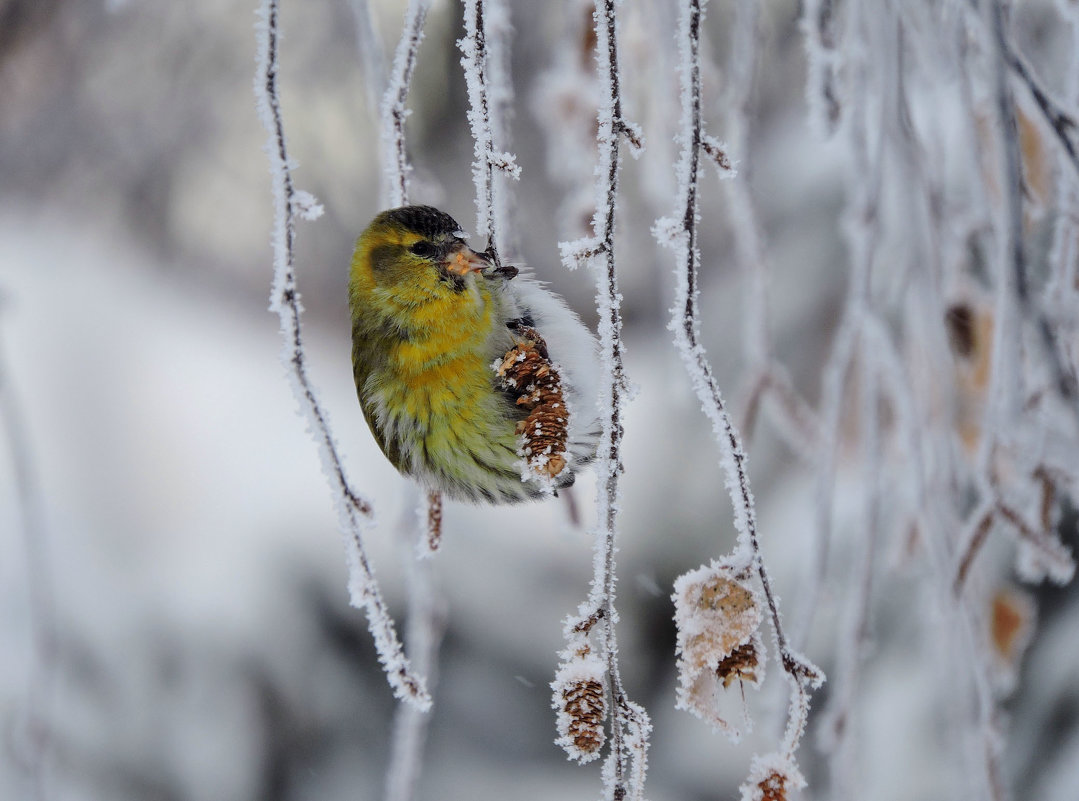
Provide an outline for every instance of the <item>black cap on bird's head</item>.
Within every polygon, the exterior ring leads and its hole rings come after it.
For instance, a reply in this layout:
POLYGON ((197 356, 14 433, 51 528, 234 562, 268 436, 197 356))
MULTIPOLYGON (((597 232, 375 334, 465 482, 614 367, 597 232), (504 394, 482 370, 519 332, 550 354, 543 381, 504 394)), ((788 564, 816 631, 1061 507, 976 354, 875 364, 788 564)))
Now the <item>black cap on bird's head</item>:
POLYGON ((463 237, 464 233, 460 225, 449 215, 431 206, 421 205, 409 205, 388 210, 379 215, 384 221, 400 226, 429 240, 434 240, 446 237, 463 237))

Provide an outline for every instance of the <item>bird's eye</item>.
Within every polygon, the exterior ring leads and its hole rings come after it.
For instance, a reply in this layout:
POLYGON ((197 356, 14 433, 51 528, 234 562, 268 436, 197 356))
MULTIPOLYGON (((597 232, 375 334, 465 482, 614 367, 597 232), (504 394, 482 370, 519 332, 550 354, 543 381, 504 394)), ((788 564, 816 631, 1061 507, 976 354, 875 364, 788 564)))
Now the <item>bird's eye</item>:
POLYGON ((410 247, 410 251, 414 254, 423 258, 430 258, 436 255, 438 248, 432 243, 425 240, 419 240, 410 247))

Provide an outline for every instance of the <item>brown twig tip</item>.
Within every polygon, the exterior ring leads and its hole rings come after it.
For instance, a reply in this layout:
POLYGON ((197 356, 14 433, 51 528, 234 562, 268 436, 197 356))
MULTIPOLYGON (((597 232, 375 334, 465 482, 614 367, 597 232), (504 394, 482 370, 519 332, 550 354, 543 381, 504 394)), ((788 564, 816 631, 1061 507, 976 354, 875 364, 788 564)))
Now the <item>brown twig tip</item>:
POLYGON ((514 330, 520 341, 507 352, 496 369, 500 387, 515 397, 515 403, 529 414, 517 424, 516 432, 519 437, 519 454, 526 458, 531 469, 539 475, 554 478, 562 472, 567 463, 565 455, 567 437, 568 415, 559 374, 550 360, 545 341, 532 327, 520 326, 514 330))
POLYGON ((428 552, 433 553, 439 549, 441 543, 443 514, 442 495, 437 491, 428 491, 427 496, 426 537, 426 544, 428 552))
POLYGON ((634 151, 641 151, 644 146, 642 131, 636 124, 628 122, 621 118, 617 118, 614 123, 614 131, 624 137, 628 142, 634 151))
POLYGON ((726 147, 713 137, 705 135, 701 140, 701 150, 716 163, 717 167, 723 172, 734 173, 734 168, 729 156, 726 151, 726 147))
POLYGON ((597 623, 605 617, 604 609, 599 609, 574 625, 571 632, 578 634, 588 634, 597 623))

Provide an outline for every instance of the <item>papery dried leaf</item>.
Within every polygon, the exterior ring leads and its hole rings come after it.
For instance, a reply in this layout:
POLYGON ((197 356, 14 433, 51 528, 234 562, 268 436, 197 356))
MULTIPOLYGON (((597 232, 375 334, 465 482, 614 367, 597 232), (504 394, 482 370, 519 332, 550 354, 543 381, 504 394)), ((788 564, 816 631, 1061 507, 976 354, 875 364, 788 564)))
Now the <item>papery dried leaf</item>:
POLYGON ((1016 588, 1003 588, 994 593, 990 603, 989 628, 989 640, 993 658, 993 675, 997 691, 1003 695, 1010 693, 1014 688, 1018 678, 1021 659, 1029 643, 1034 630, 1036 614, 1035 604, 1030 595, 1016 588))
POLYGON ((741 646, 746 645, 759 627, 762 617, 761 606, 747 579, 735 578, 728 568, 706 568, 683 575, 675 585, 676 623, 679 635, 679 649, 683 658, 694 670, 715 669, 741 646))
MULTIPOLYGON (((679 679, 678 706, 689 711, 737 739, 741 732, 729 722, 727 711, 720 708, 725 701, 724 691, 736 682, 758 686, 763 677, 764 655, 759 630, 763 616, 762 605, 747 572, 737 570, 729 564, 714 563, 681 576, 675 583, 675 595, 679 679)), ((744 699, 738 697, 745 723, 744 699)))

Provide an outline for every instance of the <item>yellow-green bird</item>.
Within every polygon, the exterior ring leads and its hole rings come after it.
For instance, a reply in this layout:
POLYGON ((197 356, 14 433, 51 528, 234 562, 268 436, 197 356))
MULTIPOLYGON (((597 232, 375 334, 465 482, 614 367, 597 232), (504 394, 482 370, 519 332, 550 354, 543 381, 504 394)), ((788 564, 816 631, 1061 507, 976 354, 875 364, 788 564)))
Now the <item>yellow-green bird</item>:
POLYGON ((391 464, 426 487, 460 500, 507 503, 536 498, 572 483, 576 469, 594 457, 599 428, 597 398, 598 349, 593 335, 563 301, 537 281, 470 248, 458 223, 451 216, 430 206, 408 206, 382 211, 359 237, 351 263, 348 294, 351 313, 354 375, 360 405, 376 440, 391 464))

